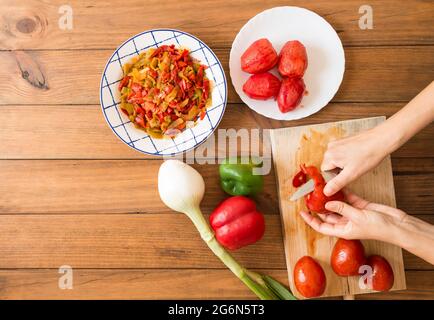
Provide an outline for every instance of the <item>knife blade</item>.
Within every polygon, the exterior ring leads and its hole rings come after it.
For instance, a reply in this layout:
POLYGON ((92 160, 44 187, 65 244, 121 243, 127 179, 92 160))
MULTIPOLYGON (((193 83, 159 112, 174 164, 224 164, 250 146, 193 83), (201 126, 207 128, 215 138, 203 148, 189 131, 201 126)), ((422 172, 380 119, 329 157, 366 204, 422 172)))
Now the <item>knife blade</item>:
MULTIPOLYGON (((304 184, 290 197, 290 201, 295 201, 299 199, 313 191, 314 191, 314 181, 311 179, 304 184)), ((329 181, 336 176, 336 173, 331 171, 322 171, 321 173, 327 183, 329 181)))

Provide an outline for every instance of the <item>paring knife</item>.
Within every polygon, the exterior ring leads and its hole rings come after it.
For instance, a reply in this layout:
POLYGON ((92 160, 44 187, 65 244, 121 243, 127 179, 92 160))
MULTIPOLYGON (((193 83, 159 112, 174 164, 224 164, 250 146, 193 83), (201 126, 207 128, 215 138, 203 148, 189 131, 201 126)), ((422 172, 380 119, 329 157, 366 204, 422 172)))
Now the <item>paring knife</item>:
MULTIPOLYGON (((308 181, 300 187, 298 189, 295 193, 291 196, 290 201, 295 201, 304 196, 314 191, 314 183, 313 179, 311 179, 308 181)), ((329 181, 336 176, 336 173, 331 171, 322 171, 321 173, 327 183, 329 181)))

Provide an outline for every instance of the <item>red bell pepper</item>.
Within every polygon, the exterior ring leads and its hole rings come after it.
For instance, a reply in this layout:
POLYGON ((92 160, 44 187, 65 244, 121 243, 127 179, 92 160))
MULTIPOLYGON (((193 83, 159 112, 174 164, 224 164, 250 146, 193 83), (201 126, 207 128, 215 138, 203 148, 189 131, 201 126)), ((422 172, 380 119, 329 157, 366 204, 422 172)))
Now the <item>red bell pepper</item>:
POLYGON ((345 197, 344 192, 340 191, 329 197, 323 194, 323 190, 326 184, 325 180, 318 169, 314 166, 307 166, 302 165, 301 167, 302 171, 314 181, 314 191, 306 195, 305 198, 306 204, 309 210, 318 213, 325 213, 329 212, 325 208, 325 204, 330 201, 345 201, 345 197))
POLYGON ((235 250, 254 243, 261 239, 265 230, 265 223, 263 214, 257 211, 255 202, 247 197, 241 196, 233 196, 220 203, 212 213, 210 217, 210 222, 211 226, 215 232, 216 238, 219 243, 228 249, 235 250))

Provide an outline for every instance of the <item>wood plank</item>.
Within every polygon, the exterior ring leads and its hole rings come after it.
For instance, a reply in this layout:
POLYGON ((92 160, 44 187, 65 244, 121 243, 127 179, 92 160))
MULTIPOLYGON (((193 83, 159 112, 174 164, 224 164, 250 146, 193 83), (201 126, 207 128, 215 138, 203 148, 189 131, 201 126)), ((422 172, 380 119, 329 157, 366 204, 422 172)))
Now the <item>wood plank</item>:
MULTIPOLYGON (((359 288, 358 279, 350 277, 339 277, 332 269, 329 262, 331 253, 337 238, 325 236, 307 226, 299 212, 306 209, 306 201, 302 198, 294 202, 289 199, 288 195, 293 194, 296 189, 291 182, 292 178, 300 169, 300 165, 306 164, 318 167, 322 164, 324 154, 330 141, 371 129, 384 122, 386 117, 373 117, 361 119, 297 127, 276 129, 271 131, 271 140, 273 157, 279 200, 279 204, 282 221, 285 252, 290 286, 296 296, 300 298, 304 298, 302 294, 296 290, 293 278, 294 268, 300 258, 307 255, 313 257, 322 267, 326 276, 330 283, 322 294, 323 297, 354 295, 368 292, 359 288), (280 147, 288 141, 293 141, 284 148, 280 147)), ((390 206, 396 206, 395 194, 390 156, 387 156, 377 167, 349 185, 351 190, 362 197, 390 206)), ((402 252, 401 248, 388 243, 372 240, 362 241, 368 254, 380 254, 386 258, 394 271, 395 281, 391 290, 402 290, 406 288, 402 252)))
MULTIPOLYGON (((99 104, 99 87, 101 76, 106 62, 111 54, 111 50, 47 51, 36 51, 27 52, 19 51, 0 51, 0 70, 5 70, 0 73, 0 91, 9 93, 0 97, 0 104, 99 104)), ((333 102, 353 102, 408 101, 430 83, 434 77, 434 46, 410 47, 396 47, 346 48, 346 71, 342 85, 333 102)), ((228 78, 229 76, 228 67, 229 49, 216 49, 215 52, 222 63, 228 78)), ((229 83, 228 102, 242 102, 229 83)))
POLYGON ((404 160, 397 157, 393 153, 392 162, 392 166, 395 173, 396 171, 395 177, 396 179, 396 175, 404 175, 408 174, 409 175, 418 173, 422 175, 428 173, 434 172, 434 160, 432 157, 426 158, 417 158, 404 160))
MULTIPOLYGON (((197 231, 187 217, 181 214, 148 215, 72 215, 66 216, 56 215, 50 216, 38 215, 0 216, 0 269, 8 268, 57 268, 63 265, 69 265, 75 268, 223 268, 222 264, 201 239, 197 231)), ((260 267, 279 268, 284 264, 279 221, 278 216, 267 218, 268 231, 261 242, 239 251, 234 254, 242 264, 251 267, 262 268, 260 267)))
MULTIPOLYGON (((85 213, 164 213, 168 211, 159 198, 157 191, 157 174, 161 160, 49 160, 1 160, 0 166, 0 213, 7 214, 45 214, 62 213, 66 214, 85 213)), ((420 174, 419 166, 414 166, 410 172, 407 167, 409 162, 417 164, 428 163, 433 167, 433 158, 415 160, 395 159, 396 166, 394 180, 398 207, 412 214, 434 214, 434 171, 420 174), (401 176, 400 167, 405 170, 401 176), (415 170, 415 174, 410 173, 415 170)), ((205 212, 210 212, 225 196, 219 185, 217 165, 194 165, 203 176, 208 185, 202 207, 205 212)), ((274 169, 265 178, 264 191, 256 197, 259 208, 266 214, 279 214, 274 169)))
MULTIPOLYGON (((255 299, 254 295, 234 276, 227 270, 172 270, 152 269, 130 270, 90 269, 75 269, 73 275, 73 290, 60 290, 58 286, 59 274, 57 269, 48 269, 20 270, 0 270, 0 299, 255 299)), ((406 273, 407 283, 407 290, 384 293, 377 293, 356 296, 360 299, 433 299, 434 285, 434 271, 411 271, 406 273)), ((270 270, 266 269, 258 271, 272 276, 287 285, 286 270, 270 270)))
MULTIPOLYGON (((75 268, 225 268, 213 254, 201 239, 198 233, 185 215, 174 214, 165 214, 121 215, 117 214, 95 215, 0 215, 0 269, 29 268, 58 268, 62 265, 69 265, 75 268)), ((246 267, 253 268, 286 269, 285 262, 280 217, 276 215, 266 215, 266 231, 263 239, 256 244, 234 252, 234 256, 246 267)), ((404 256, 405 267, 409 270, 434 270, 433 266, 406 252, 404 256)), ((434 223, 434 215, 422 217, 430 223, 434 223)))
POLYGON ((167 27, 180 29, 194 34, 212 46, 229 47, 239 29, 252 17, 263 10, 276 6, 291 5, 305 7, 320 14, 334 26, 345 45, 418 44, 434 44, 434 31, 432 20, 434 9, 428 0, 397 2, 393 0, 373 0, 368 3, 373 7, 374 28, 370 30, 361 30, 358 26, 359 8, 363 3, 357 0, 337 1, 316 1, 308 2, 300 0, 291 1, 277 0, 264 2, 259 0, 250 1, 244 0, 229 3, 225 1, 182 1, 169 0, 162 3, 156 0, 147 1, 146 7, 141 0, 129 1, 127 7, 122 0, 110 1, 110 4, 102 0, 92 2, 91 6, 88 2, 68 1, 73 10, 73 30, 61 30, 58 26, 59 15, 58 8, 66 3, 61 0, 50 1, 49 4, 34 0, 7 0, 1 2, 0 9, 3 13, 0 22, 3 27, 0 33, 0 42, 5 49, 33 49, 37 48, 52 49, 115 48, 133 34, 152 28, 167 27), (169 19, 163 18, 161 13, 186 12, 198 13, 206 11, 204 15, 193 15, 171 14, 169 19))
MULTIPOLYGON (((156 158, 151 156, 146 156, 130 148, 121 142, 111 131, 105 121, 99 105, 67 105, 39 106, 35 105, 17 106, 0 106, 0 159, 62 159, 66 158, 83 159, 111 159, 156 158)), ((260 128, 264 129, 313 124, 382 115, 389 116, 398 111, 405 103, 331 103, 317 114, 305 119, 293 121, 281 121, 269 119, 259 115, 244 105, 232 104, 228 105, 219 129, 253 129, 260 128)), ((426 147, 433 145, 434 125, 433 123, 393 154, 394 157, 434 157, 434 147, 426 147)), ((242 144, 240 150, 244 150, 248 145, 242 144)))

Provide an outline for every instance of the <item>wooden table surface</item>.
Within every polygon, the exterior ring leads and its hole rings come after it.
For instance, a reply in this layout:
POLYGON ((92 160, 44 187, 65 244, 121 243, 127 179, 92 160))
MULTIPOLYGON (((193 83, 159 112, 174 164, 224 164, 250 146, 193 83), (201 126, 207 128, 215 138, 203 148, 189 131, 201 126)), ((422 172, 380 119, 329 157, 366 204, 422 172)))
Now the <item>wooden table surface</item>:
MULTIPOLYGON (((374 29, 362 30, 358 27, 359 9, 366 1, 353 0, 301 1, 139 1, 68 1, 73 11, 73 30, 63 30, 58 27, 59 8, 66 1, 0 0, 0 299, 81 298, 255 298, 210 252, 185 216, 171 211, 164 206, 157 194, 157 171, 162 160, 144 156, 120 142, 105 123, 99 104, 99 82, 105 62, 117 46, 132 35, 150 28, 168 27, 180 29, 198 36, 214 50, 223 64, 227 75, 229 50, 235 35, 248 19, 265 9, 281 5, 305 6, 326 18, 337 31, 345 46, 346 72, 341 88, 330 104, 320 112, 303 120, 288 122, 271 120, 256 114, 242 103, 229 84, 229 102, 220 128, 274 128, 393 114, 434 79, 434 3, 430 1, 369 1, 374 14, 374 29), (69 265, 74 269, 72 290, 58 289, 59 269, 61 265, 69 265)), ((434 125, 431 125, 392 155, 394 178, 398 206, 409 213, 434 224, 434 125)), ((266 215, 267 230, 264 239, 257 244, 236 252, 235 256, 247 267, 268 273, 287 283, 274 172, 265 178, 265 190, 258 198, 259 207, 266 215)), ((408 291, 363 295, 357 299, 434 299, 434 267, 411 254, 404 252, 408 291)), ((195 165, 207 181, 207 189, 202 208, 207 214, 225 196, 218 186, 217 165, 195 165)))

